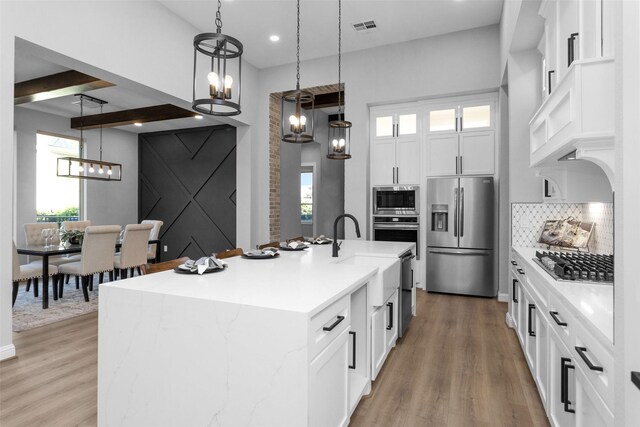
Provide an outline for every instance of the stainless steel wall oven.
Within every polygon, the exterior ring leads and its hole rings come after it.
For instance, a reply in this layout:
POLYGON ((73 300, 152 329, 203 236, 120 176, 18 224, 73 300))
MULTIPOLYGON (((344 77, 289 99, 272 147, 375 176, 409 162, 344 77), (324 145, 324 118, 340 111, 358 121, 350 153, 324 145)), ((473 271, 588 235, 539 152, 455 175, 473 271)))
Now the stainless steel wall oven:
POLYGON ((419 242, 420 236, 420 231, 419 216, 415 215, 408 215, 404 216, 373 216, 373 241, 413 242, 416 244, 416 259, 420 259, 420 246, 419 242))

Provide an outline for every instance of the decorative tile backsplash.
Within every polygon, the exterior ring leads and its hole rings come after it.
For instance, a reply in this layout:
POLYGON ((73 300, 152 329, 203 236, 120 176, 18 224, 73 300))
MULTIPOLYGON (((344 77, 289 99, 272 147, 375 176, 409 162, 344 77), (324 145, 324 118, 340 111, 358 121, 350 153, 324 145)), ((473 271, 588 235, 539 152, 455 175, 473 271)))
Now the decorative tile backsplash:
POLYGON ((614 246, 613 241, 614 231, 613 220, 613 203, 591 203, 579 204, 547 203, 512 203, 512 234, 511 242, 512 246, 536 247, 545 248, 545 245, 541 245, 538 241, 545 221, 553 219, 561 219, 572 217, 581 221, 596 222, 589 244, 589 252, 604 254, 613 254, 614 246))

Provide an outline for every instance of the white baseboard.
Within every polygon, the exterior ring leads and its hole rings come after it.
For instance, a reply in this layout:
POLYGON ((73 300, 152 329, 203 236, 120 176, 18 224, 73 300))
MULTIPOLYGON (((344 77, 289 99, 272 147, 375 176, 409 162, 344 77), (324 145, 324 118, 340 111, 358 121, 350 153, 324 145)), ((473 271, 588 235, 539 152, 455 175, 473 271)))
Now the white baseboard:
POLYGON ((507 293, 499 293, 497 298, 499 302, 508 302, 509 300, 509 294, 507 293))
POLYGON ((10 344, 2 347, 0 347, 0 360, 3 360, 15 357, 16 353, 14 344, 10 344))
POLYGON ((515 329, 515 325, 514 321, 509 312, 507 312, 505 316, 505 321, 508 327, 514 329, 515 329))

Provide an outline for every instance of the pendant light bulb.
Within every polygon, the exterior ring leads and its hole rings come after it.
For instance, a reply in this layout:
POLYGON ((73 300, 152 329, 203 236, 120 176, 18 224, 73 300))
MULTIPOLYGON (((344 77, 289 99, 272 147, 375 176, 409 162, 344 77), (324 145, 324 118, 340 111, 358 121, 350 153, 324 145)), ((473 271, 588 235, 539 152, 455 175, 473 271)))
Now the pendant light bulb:
POLYGON ((107 172, 108 175, 112 175, 113 171, 112 172, 112 168, 110 165, 109 168, 107 172))
POLYGON ((83 172, 84 171, 84 167, 83 162, 79 162, 78 170, 79 172, 83 172))
POLYGON ((92 173, 96 172, 95 171, 93 164, 91 163, 89 168, 89 172, 92 173))
POLYGON ((103 168, 101 165, 98 171, 99 174, 103 174, 104 172, 103 168))
POLYGON ((207 77, 209 84, 211 88, 211 92, 214 93, 218 91, 219 85, 219 78, 216 72, 211 71, 213 72, 208 73, 207 77))

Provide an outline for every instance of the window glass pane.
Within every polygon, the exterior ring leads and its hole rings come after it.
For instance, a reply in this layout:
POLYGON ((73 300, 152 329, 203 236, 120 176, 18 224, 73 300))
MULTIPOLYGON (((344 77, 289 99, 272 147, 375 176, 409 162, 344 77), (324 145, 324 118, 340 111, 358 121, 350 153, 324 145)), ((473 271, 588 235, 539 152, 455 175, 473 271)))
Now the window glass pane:
POLYGON ((416 131, 417 115, 415 114, 407 114, 405 115, 399 115, 399 135, 405 135, 416 134, 417 130, 416 131))
POLYGON ((463 109, 463 128, 466 129, 486 127, 491 127, 491 109, 490 105, 481 105, 483 106, 465 107, 463 109))
POLYGON ((78 140, 37 133, 36 199, 37 221, 42 222, 60 222, 68 220, 79 220, 80 179, 60 177, 56 176, 57 168, 57 157, 80 157, 80 144, 78 140))
POLYGON ((430 121, 429 130, 430 132, 437 131, 456 131, 456 125, 455 123, 456 119, 456 112, 455 107, 454 109, 436 110, 430 112, 430 121))
POLYGON ((304 223, 311 223, 313 219, 313 172, 301 172, 301 221, 304 223))
POLYGON ((376 136, 379 137, 389 136, 393 136, 393 120, 392 116, 386 116, 382 117, 376 117, 376 136))

